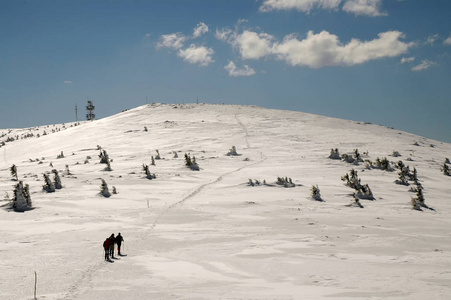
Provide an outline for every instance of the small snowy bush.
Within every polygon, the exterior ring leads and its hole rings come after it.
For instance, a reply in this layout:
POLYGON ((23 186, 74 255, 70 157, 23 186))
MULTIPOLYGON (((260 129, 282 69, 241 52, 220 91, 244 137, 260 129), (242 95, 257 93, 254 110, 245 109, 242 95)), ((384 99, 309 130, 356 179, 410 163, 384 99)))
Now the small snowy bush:
POLYGON ((18 181, 17 168, 14 164, 13 164, 10 169, 11 176, 14 177, 14 180, 18 181))
POLYGON ((110 197, 111 195, 111 193, 109 191, 108 186, 104 179, 101 179, 102 183, 101 182, 101 187, 100 194, 105 197, 110 197))
POLYGON ((149 169, 149 166, 144 164, 143 165, 143 169, 146 175, 146 178, 150 180, 155 179, 156 179, 156 175, 151 173, 149 169))
POLYGON ((441 170, 442 171, 444 175, 449 176, 451 176, 451 171, 449 167, 446 162, 445 160, 445 163, 442 165, 441 170))
POLYGON ((201 170, 200 169, 196 161, 195 157, 191 158, 191 156, 190 155, 185 153, 185 165, 192 170, 197 171, 201 170))
POLYGON ((107 150, 101 150, 99 156, 100 160, 100 164, 101 163, 107 164, 109 161, 109 157, 106 151, 107 150))
POLYGON ((337 160, 341 159, 341 156, 340 156, 338 148, 334 148, 336 149, 331 149, 330 154, 328 158, 332 159, 336 159, 337 160))
POLYGON ((232 147, 226 155, 229 156, 237 156, 239 155, 236 150, 236 148, 237 147, 233 146, 232 147))
POLYGON ((295 184, 293 183, 291 178, 283 177, 277 177, 277 179, 276 184, 281 185, 282 185, 286 188, 295 187, 295 184))
POLYGON ((319 201, 324 201, 321 197, 320 189, 319 189, 318 185, 312 185, 311 192, 311 196, 314 200, 319 201))

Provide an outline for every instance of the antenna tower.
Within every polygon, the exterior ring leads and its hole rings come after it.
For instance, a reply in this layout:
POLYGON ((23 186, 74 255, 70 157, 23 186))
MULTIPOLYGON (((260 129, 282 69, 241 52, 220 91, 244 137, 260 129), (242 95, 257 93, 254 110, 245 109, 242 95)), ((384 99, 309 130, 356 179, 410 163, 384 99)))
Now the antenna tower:
POLYGON ((94 106, 92 101, 91 100, 87 100, 88 104, 86 107, 87 112, 86 117, 87 120, 90 121, 94 120, 95 118, 95 114, 92 112, 95 110, 95 106, 94 106))

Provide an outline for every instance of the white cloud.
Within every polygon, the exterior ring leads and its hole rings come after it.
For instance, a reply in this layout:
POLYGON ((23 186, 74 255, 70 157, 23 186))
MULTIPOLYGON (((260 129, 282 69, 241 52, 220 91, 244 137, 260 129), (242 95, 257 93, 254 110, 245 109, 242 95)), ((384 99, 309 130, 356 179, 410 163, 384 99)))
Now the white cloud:
POLYGON ((233 46, 235 46, 239 51, 243 59, 258 59, 266 56, 271 53, 272 41, 274 39, 271 35, 264 33, 258 33, 246 30, 242 34, 233 36, 232 39, 229 39, 233 46))
POLYGON ((345 4, 343 6, 343 11, 357 15, 376 16, 385 16, 388 14, 380 11, 381 4, 381 0, 347 0, 345 4))
POLYGON ((343 0, 265 0, 260 8, 259 7, 260 11, 267 12, 277 10, 288 10, 295 9, 305 13, 309 13, 312 9, 316 8, 325 9, 336 9, 343 0))
POLYGON ((63 82, 65 83, 63 84, 70 84, 68 85, 72 84, 72 81, 67 80, 63 82))
POLYGON ((214 50, 211 48, 207 48, 203 46, 198 47, 193 44, 191 44, 189 48, 179 50, 178 55, 180 57, 184 60, 192 64, 198 64, 202 66, 206 66, 215 61, 212 58, 213 53, 214 55, 214 50))
POLYGON ((411 62, 415 60, 415 57, 407 57, 409 58, 402 57, 401 60, 401 64, 407 63, 411 62))
POLYGON ((216 29, 215 37, 220 40, 231 43, 231 40, 230 40, 235 34, 231 29, 227 28, 222 28, 224 29, 216 29))
POLYGON ((241 69, 238 69, 235 64, 232 61, 228 62, 230 63, 223 68, 229 72, 229 76, 235 76, 233 77, 242 76, 251 76, 255 74, 255 73, 254 69, 251 68, 247 65, 243 65, 245 66, 241 69))
POLYGON ((444 40, 444 44, 447 45, 451 45, 451 35, 446 39, 444 40))
POLYGON ((299 40, 296 35, 292 34, 285 37, 282 42, 276 42, 274 37, 266 33, 259 33, 247 30, 240 34, 229 29, 217 30, 216 37, 230 44, 238 50, 242 59, 257 59, 270 57, 272 56, 284 61, 292 66, 306 66, 312 68, 319 68, 327 66, 350 66, 364 63, 368 61, 389 57, 395 57, 405 53, 415 44, 413 43, 406 43, 400 40, 404 37, 402 33, 398 31, 390 31, 378 34, 378 38, 368 41, 361 41, 357 39, 353 39, 347 44, 342 44, 337 36, 326 31, 316 34, 310 31, 305 39, 299 40))
POLYGON ((205 23, 201 22, 194 28, 193 33, 193 38, 197 38, 204 34, 208 32, 209 30, 208 26, 205 23))
POLYGON ((430 36, 429 36, 427 40, 427 44, 430 44, 431 45, 435 43, 439 38, 439 34, 435 34, 430 36))
POLYGON ((412 68, 412 71, 422 71, 427 69, 434 65, 436 65, 436 62, 431 61, 426 59, 427 60, 422 60, 421 64, 418 65, 412 68))
POLYGON ((171 33, 173 34, 168 34, 160 36, 160 40, 157 44, 157 48, 168 48, 179 49, 183 47, 184 43, 187 39, 188 38, 181 33, 171 33))
POLYGON ((395 31, 380 33, 378 38, 365 42, 353 38, 347 45, 342 45, 337 36, 325 31, 315 34, 310 30, 305 40, 299 40, 293 36, 287 36, 282 43, 275 44, 272 51, 278 58, 284 60, 292 66, 307 66, 313 68, 320 68, 326 66, 348 66, 365 63, 365 62, 386 57, 395 57, 407 52, 414 43, 405 43, 399 40, 403 36, 401 32, 395 31))

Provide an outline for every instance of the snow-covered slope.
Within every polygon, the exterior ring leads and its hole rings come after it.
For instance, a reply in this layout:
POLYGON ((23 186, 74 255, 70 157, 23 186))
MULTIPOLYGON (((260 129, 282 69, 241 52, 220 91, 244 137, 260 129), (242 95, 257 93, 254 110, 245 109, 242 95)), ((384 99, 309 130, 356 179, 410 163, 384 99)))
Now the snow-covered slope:
POLYGON ((7 209, 7 200, 0 212, 0 299, 33 299, 34 270, 38 275, 37 299, 273 299, 448 299, 451 289, 451 198, 451 178, 440 171, 446 157, 451 157, 451 145, 381 126, 296 112, 264 109, 260 107, 199 104, 153 104, 140 107, 103 119, 78 125, 70 124, 28 129, 0 130, 4 135, 0 140, 33 132, 33 136, 9 142, 0 148, 0 192, 12 198, 14 184, 9 169, 14 163, 17 167, 19 179, 29 185, 34 208, 21 214, 7 209), (365 162, 357 165, 328 158, 331 148, 350 154, 357 148, 366 161, 385 157, 394 163, 401 160, 412 169, 417 168, 427 205, 434 209, 413 210, 409 201, 415 196, 408 186, 394 184, 399 172, 365 168, 365 162), (363 184, 369 184, 376 200, 359 200, 364 208, 352 207, 353 190, 340 179, 354 167, 363 184), (103 260, 102 242, 112 233, 124 235, 126 255, 110 264, 103 260), (64 188, 53 193, 43 192, 43 173, 59 170, 64 188), (192 171, 184 166, 184 153, 195 156, 201 171, 192 171), (107 198, 99 195, 101 179, 119 192, 107 198), (99 146, 110 155, 112 171, 104 171, 106 165, 99 163, 99 146), (290 177, 296 186, 289 189, 275 183, 278 177, 290 177), (313 185, 318 185, 324 202, 313 201, 310 190, 313 185), (153 180, 146 179, 142 169, 144 163, 157 178, 153 180), (266 181, 266 185, 248 186, 248 180, 266 181), (162 158, 151 165, 151 156, 156 156, 158 149, 162 158), (235 145, 239 156, 225 155, 235 145), (67 165, 72 175, 64 174, 67 165), (391 156, 397 150, 401 157, 391 156), (64 157, 56 159, 63 151, 64 157))

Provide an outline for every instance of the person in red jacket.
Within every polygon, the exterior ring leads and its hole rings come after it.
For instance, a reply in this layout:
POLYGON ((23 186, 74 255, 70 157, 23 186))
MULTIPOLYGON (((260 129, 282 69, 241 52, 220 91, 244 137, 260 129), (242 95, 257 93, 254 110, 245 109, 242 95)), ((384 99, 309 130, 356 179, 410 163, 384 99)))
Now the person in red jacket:
POLYGON ((107 237, 103 244, 104 249, 105 253, 105 261, 110 261, 109 254, 110 245, 110 241, 107 237))

